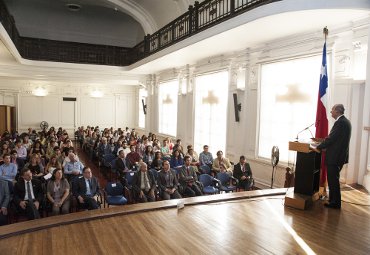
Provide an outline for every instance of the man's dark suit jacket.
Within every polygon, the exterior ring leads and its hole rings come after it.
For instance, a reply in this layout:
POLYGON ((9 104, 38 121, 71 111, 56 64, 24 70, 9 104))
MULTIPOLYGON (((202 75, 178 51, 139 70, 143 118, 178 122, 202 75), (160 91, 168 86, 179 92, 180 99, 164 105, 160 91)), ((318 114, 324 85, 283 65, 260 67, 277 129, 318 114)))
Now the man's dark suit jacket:
MULTIPOLYGON (((73 186, 73 194, 76 198, 79 196, 80 196, 85 199, 86 197, 86 184, 84 176, 77 179, 79 180, 74 180, 76 181, 75 184, 71 185, 73 186)), ((100 193, 100 187, 97 178, 95 178, 94 175, 91 179, 91 186, 90 190, 91 192, 91 196, 94 196, 100 193)))
MULTIPOLYGON (((165 191, 167 187, 166 186, 166 177, 165 179, 166 174, 164 170, 162 170, 159 172, 158 179, 158 184, 161 191, 165 191)), ((169 172, 170 172, 169 181, 171 188, 173 188, 177 189, 178 185, 178 180, 176 174, 174 170, 170 169, 169 172)))
MULTIPOLYGON (((133 177, 132 186, 132 187, 135 192, 137 195, 140 194, 141 188, 141 177, 142 173, 143 172, 139 171, 138 172, 137 171, 133 177)), ((147 174, 149 181, 151 191, 152 189, 153 191, 156 187, 156 182, 152 172, 148 171, 147 170, 147 174)))
POLYGON ((245 171, 246 169, 245 173, 243 173, 241 167, 240 163, 239 163, 235 165, 234 168, 233 172, 233 176, 239 180, 241 180, 241 177, 244 176, 248 176, 252 177, 252 173, 249 163, 245 163, 245 171))
POLYGON ((116 169, 121 173, 123 173, 125 169, 125 159, 122 160, 120 157, 117 157, 116 162, 116 169))
MULTIPOLYGON (((14 198, 13 198, 16 205, 19 205, 20 202, 24 200, 26 192, 25 187, 25 182, 23 178, 19 178, 21 179, 15 184, 14 189, 14 198)), ((43 200, 44 196, 44 194, 42 190, 41 182, 37 179, 32 179, 31 182, 33 190, 35 200, 39 202, 41 204, 43 200)))
POLYGON ((316 148, 320 149, 326 149, 326 165, 337 165, 341 167, 346 163, 348 163, 349 149, 349 145, 351 134, 351 124, 349 120, 345 116, 341 116, 334 124, 329 134, 321 144, 316 148))

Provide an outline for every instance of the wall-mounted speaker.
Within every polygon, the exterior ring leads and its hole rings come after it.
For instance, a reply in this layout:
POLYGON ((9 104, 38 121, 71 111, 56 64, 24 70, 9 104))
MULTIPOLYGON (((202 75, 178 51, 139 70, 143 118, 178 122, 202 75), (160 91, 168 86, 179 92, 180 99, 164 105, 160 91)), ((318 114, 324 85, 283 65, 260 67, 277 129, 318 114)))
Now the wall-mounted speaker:
POLYGON ((147 106, 145 103, 144 99, 143 98, 142 101, 143 112, 146 116, 146 112, 147 106))
POLYGON ((237 93, 233 93, 234 109, 235 117, 235 121, 238 122, 239 122, 239 111, 241 111, 241 103, 238 104, 237 93))

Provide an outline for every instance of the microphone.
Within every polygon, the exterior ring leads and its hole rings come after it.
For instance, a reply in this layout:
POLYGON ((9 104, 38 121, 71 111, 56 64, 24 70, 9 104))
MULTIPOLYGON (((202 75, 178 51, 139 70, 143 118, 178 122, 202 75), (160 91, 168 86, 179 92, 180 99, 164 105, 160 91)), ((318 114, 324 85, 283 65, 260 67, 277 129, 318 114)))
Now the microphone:
POLYGON ((311 131, 311 130, 308 129, 313 126, 315 123, 315 122, 311 124, 302 130, 297 133, 296 139, 298 142, 298 135, 304 131, 306 130, 309 130, 312 136, 313 138, 313 135, 311 131))

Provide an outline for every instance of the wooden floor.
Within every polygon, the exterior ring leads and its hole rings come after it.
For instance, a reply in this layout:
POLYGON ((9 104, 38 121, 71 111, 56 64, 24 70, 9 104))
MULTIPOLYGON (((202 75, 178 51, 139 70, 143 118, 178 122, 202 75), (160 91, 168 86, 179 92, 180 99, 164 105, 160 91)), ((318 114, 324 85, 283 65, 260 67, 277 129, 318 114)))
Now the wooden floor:
POLYGON ((184 209, 176 209, 177 200, 143 204, 135 204, 101 210, 90 211, 61 216, 49 217, 41 220, 24 222, 0 227, 0 255, 13 254, 125 254, 370 254, 370 195, 347 186, 342 189, 342 210, 324 208, 321 201, 316 201, 311 209, 303 211, 283 206, 285 189, 262 190, 183 199, 185 205, 184 209))

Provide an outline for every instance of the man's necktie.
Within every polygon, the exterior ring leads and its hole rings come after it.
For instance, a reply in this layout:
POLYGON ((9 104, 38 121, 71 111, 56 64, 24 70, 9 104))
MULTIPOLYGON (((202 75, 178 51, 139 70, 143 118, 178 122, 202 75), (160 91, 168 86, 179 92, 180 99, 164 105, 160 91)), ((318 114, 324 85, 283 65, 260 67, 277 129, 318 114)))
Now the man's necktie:
POLYGON ((30 181, 27 182, 27 187, 28 201, 32 202, 33 204, 32 193, 31 195, 30 181))

